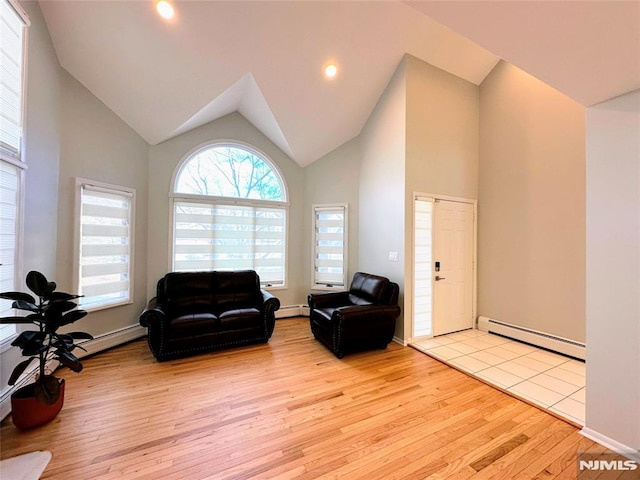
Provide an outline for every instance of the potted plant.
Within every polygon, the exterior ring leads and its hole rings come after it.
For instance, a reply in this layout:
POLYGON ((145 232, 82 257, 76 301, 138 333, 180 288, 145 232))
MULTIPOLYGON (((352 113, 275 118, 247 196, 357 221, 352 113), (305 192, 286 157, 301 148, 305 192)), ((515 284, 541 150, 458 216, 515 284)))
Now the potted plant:
POLYGON ((21 387, 11 397, 13 423, 20 428, 31 428, 52 420, 61 409, 64 399, 64 380, 55 377, 47 371, 47 363, 52 360, 56 360, 73 371, 80 372, 84 366, 73 352, 76 348, 85 349, 76 344, 76 340, 92 340, 93 336, 84 332, 57 333, 60 328, 73 323, 87 315, 87 311, 76 309, 77 305, 73 300, 82 296, 56 291, 56 282, 49 282, 41 272, 31 271, 26 275, 26 285, 36 296, 21 292, 0 292, 0 298, 14 301, 11 307, 28 312, 27 316, 15 316, 0 318, 0 324, 34 324, 38 329, 22 331, 11 344, 21 349, 22 355, 27 358, 15 367, 7 383, 12 386, 35 360, 38 364, 38 369, 34 383, 21 387))

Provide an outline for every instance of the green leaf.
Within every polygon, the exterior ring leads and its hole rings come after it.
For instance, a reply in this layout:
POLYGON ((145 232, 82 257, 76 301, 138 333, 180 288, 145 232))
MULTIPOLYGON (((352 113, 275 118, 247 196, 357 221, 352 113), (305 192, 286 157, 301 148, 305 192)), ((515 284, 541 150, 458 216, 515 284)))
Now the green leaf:
POLYGON ((20 348, 23 356, 35 356, 47 350, 47 346, 45 344, 46 336, 43 332, 29 331, 24 331, 18 335, 18 337, 12 341, 11 345, 20 348))
POLYGON ((73 302, 67 301, 59 301, 57 302, 52 302, 45 307, 45 314, 48 316, 57 316, 63 313, 73 309, 78 306, 73 302))
POLYGON ((87 312, 83 310, 75 310, 70 312, 69 312, 64 315, 60 323, 62 325, 67 325, 75 322, 79 320, 87 315, 87 312))
POLYGON ((48 282, 47 286, 45 290, 45 295, 43 296, 50 298, 50 296, 55 290, 57 286, 55 282, 51 281, 53 282, 48 282))
POLYGON ((67 345, 73 345, 74 343, 74 338, 67 334, 58 334, 57 337, 57 339, 67 345))
POLYGON ((85 332, 71 332, 67 334, 75 339, 78 339, 93 340, 94 337, 90 334, 85 332))
POLYGON ((47 291, 49 284, 45 276, 41 273, 37 271, 30 271, 26 277, 26 284, 28 288, 40 297, 44 296, 47 291))
POLYGON ((77 357, 71 353, 64 350, 59 349, 54 352, 54 356, 65 366, 77 373, 82 372, 83 366, 77 357))
POLYGON ((11 317, 6 317, 0 318, 0 324, 33 324, 32 320, 27 317, 24 317, 15 316, 11 317))
POLYGON ((16 301, 20 300, 32 304, 37 303, 33 296, 29 295, 28 293, 20 292, 0 292, 0 298, 5 299, 16 301))
POLYGON ((22 300, 18 300, 13 302, 12 307, 17 309, 34 312, 39 312, 39 308, 34 303, 28 302, 22 300))
POLYGON ((22 375, 27 368, 36 357, 32 357, 18 364, 14 369, 8 381, 8 385, 13 386, 21 375, 22 375))
POLYGON ((84 295, 75 295, 63 292, 52 292, 48 297, 50 301, 55 302, 62 301, 71 300, 82 297, 84 295))

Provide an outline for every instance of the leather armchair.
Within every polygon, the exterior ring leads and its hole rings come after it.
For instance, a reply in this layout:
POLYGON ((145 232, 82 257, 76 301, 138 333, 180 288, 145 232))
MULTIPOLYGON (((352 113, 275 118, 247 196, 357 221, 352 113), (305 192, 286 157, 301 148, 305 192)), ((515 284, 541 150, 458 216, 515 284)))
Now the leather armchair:
POLYGON ((378 348, 384 350, 393 338, 396 320, 401 311, 398 302, 399 286, 387 278, 358 271, 353 278, 349 291, 312 294, 307 295, 310 309, 310 322, 311 330, 315 338, 327 346, 339 359, 348 353, 378 348))

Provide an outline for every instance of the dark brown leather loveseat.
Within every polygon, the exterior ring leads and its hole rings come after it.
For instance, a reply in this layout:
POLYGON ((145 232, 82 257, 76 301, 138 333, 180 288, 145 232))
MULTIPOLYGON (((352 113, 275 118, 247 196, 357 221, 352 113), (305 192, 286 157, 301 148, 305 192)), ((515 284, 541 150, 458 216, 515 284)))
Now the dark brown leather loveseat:
POLYGON ((162 361, 209 351, 253 343, 266 343, 272 335, 275 324, 274 312, 280 308, 280 301, 268 292, 261 290, 259 278, 255 271, 238 271, 176 272, 167 274, 157 283, 157 296, 150 301, 140 318, 140 324, 148 329, 148 343, 151 351, 158 361, 162 361))
POLYGON ((386 348, 393 338, 396 320, 400 313, 398 302, 399 286, 387 278, 358 271, 353 278, 349 291, 311 294, 307 297, 310 310, 310 326, 315 338, 321 341, 340 359, 347 353, 377 348, 382 349, 386 348))

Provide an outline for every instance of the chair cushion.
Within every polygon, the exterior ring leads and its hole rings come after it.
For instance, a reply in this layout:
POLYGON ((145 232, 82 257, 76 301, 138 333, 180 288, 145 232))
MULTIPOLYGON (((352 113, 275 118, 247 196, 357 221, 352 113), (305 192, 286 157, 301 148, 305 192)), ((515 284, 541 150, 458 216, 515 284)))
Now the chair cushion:
POLYGON ((359 303, 355 303, 352 299, 352 303, 360 305, 367 304, 363 302, 377 303, 381 303, 385 300, 384 297, 389 282, 388 278, 361 272, 354 273, 354 276, 349 291, 350 297, 355 297, 359 303))
POLYGON ((210 313, 199 313, 195 314, 188 314, 177 316, 168 322, 169 329, 172 334, 178 336, 190 336, 211 333, 215 332, 219 330, 220 322, 216 316, 210 313))
POLYGON ((255 327, 260 325, 261 317, 260 311, 255 308, 245 308, 243 309, 239 309, 229 310, 220 314, 219 318, 222 330, 249 328, 255 327))

